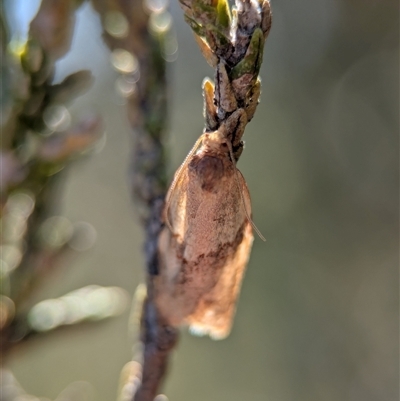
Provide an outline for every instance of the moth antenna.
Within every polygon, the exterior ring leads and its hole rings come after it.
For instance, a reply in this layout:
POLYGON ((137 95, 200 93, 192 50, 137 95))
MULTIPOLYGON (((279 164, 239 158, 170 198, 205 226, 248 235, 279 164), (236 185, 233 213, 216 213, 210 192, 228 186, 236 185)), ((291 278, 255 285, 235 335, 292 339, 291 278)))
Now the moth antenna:
POLYGON ((259 237, 262 241, 266 242, 265 238, 252 220, 246 208, 245 202, 242 189, 241 188, 238 175, 238 172, 233 154, 232 144, 228 141, 227 142, 227 147, 228 145, 229 152, 235 171, 235 180, 240 194, 243 207, 246 217, 249 222, 259 237))
POLYGON ((171 198, 180 177, 184 169, 190 161, 191 158, 194 154, 202 141, 205 134, 202 134, 197 140, 193 146, 180 166, 176 173, 169 189, 166 196, 164 214, 165 212, 165 221, 167 225, 171 232, 173 232, 172 226, 169 220, 168 212, 170 205, 171 198))

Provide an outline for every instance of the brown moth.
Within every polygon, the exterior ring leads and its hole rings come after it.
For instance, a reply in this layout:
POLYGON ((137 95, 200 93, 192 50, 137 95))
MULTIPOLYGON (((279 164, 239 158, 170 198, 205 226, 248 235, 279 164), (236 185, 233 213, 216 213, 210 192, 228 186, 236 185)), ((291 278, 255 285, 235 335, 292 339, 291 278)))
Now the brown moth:
POLYGON ((177 172, 167 195, 163 218, 165 225, 160 235, 159 246, 160 270, 154 281, 155 301, 159 310, 169 324, 173 326, 188 325, 193 333, 201 335, 206 334, 215 339, 225 338, 230 332, 237 299, 253 242, 250 195, 244 178, 237 168, 228 129, 222 125, 217 131, 205 133, 200 137, 177 172))

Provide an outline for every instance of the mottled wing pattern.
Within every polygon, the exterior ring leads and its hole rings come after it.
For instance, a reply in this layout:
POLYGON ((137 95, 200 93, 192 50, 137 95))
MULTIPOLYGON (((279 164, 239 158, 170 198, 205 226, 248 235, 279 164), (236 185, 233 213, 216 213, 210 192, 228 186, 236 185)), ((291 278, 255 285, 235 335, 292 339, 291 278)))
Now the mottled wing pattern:
MULTIPOLYGON (((253 238, 251 226, 246 217, 235 175, 235 168, 227 155, 209 151, 199 151, 181 172, 173 192, 170 194, 168 211, 173 233, 166 227, 161 234, 159 244, 162 257, 160 275, 156 279, 156 301, 160 309, 173 325, 188 324, 193 332, 200 334, 208 334, 214 338, 224 338, 229 334, 242 279, 249 256, 253 238)), ((244 178, 238 173, 239 182, 248 213, 251 214, 250 196, 244 178)))
MULTIPOLYGON (((232 196, 231 202, 237 205, 239 217, 236 228, 232 231, 236 233, 235 238, 222 245, 222 249, 226 246, 229 251, 217 280, 215 286, 201 297, 194 312, 185 319, 189 325, 191 332, 201 335, 207 334, 214 339, 221 339, 226 337, 230 332, 236 307, 237 300, 244 274, 248 261, 253 240, 252 228, 249 222, 246 218, 240 196, 235 189, 234 177, 230 177, 230 192, 232 196), (242 223, 238 227, 238 222, 242 223)), ((239 180, 248 213, 251 214, 251 205, 249 192, 243 176, 239 173, 239 180)))

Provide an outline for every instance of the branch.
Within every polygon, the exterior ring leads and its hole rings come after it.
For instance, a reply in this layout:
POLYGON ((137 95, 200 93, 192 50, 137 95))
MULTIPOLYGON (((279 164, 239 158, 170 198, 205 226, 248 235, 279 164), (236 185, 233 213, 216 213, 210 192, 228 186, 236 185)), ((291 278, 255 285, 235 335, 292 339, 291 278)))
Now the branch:
POLYGON ((171 37, 167 26, 158 25, 155 17, 170 16, 165 10, 145 11, 142 1, 132 1, 116 0, 110 1, 92 0, 93 6, 100 15, 104 30, 103 37, 112 52, 111 56, 115 67, 121 74, 120 78, 127 88, 133 81, 134 89, 126 92, 128 117, 132 130, 134 141, 131 163, 131 178, 134 200, 146 235, 145 244, 147 296, 143 306, 141 324, 141 341, 143 345, 143 363, 140 384, 135 393, 130 395, 134 401, 152 401, 158 393, 167 368, 169 354, 176 345, 178 338, 178 330, 165 322, 153 302, 153 277, 158 274, 158 237, 162 227, 161 216, 166 190, 165 135, 167 123, 167 98, 166 59, 168 55, 166 43, 171 37), (127 59, 128 65, 118 64, 118 57, 127 59))

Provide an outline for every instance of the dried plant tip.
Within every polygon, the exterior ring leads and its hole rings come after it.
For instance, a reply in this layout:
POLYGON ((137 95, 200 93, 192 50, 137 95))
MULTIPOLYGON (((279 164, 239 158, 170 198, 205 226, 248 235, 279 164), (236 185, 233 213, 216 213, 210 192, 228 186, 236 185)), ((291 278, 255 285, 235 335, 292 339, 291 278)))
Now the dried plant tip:
POLYGON ((204 115, 206 122, 206 131, 215 131, 218 125, 217 114, 216 108, 214 104, 214 86, 212 82, 207 78, 203 82, 203 86, 204 108, 204 115))
POLYGON ((218 63, 218 59, 217 57, 211 49, 207 42, 201 37, 198 34, 194 33, 195 39, 204 57, 210 66, 214 68, 216 67, 218 63))
POLYGON ((215 98, 216 104, 220 106, 218 110, 218 117, 222 119, 225 115, 225 113, 230 113, 237 109, 237 103, 234 92, 229 79, 224 63, 220 62, 217 67, 216 74, 217 89, 215 92, 215 98))

